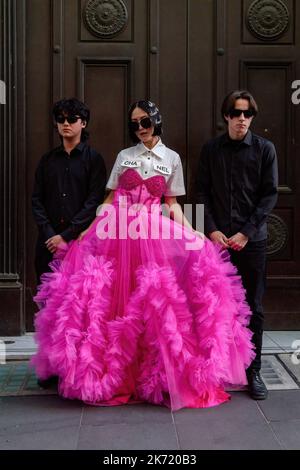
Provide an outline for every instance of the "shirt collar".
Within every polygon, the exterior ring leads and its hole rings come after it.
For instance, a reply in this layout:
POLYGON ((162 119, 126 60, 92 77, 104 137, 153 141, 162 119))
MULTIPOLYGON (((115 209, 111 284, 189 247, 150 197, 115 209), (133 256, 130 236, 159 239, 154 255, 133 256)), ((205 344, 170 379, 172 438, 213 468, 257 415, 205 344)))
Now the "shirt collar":
MULTIPOLYGON (((240 144, 245 144, 249 146, 253 145, 252 144, 252 133, 249 129, 246 135, 242 141, 240 141, 240 144)), ((238 143, 238 141, 234 141, 231 139, 230 138, 228 132, 225 134, 223 134, 222 139, 222 145, 226 145, 231 144, 234 142, 238 143)))
POLYGON ((135 148, 135 157, 142 155, 150 150, 153 153, 158 157, 162 159, 164 158, 166 151, 166 147, 162 142, 160 138, 157 143, 151 150, 145 146, 142 142, 138 143, 135 148))
MULTIPOLYGON (((75 151, 79 151, 81 154, 84 148, 85 144, 85 143, 81 141, 72 151, 71 153, 75 151)), ((65 152, 65 150, 63 144, 62 144, 57 148, 57 152, 65 152)))
POLYGON ((85 146, 85 143, 81 141, 75 148, 79 150, 81 152, 82 152, 85 146))

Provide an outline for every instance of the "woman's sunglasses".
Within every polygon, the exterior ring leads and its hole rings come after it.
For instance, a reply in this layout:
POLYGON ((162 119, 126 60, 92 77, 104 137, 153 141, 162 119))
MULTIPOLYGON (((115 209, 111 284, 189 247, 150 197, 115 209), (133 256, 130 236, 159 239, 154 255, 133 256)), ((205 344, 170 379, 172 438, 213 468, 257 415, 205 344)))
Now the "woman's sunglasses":
POLYGON ((79 118, 80 120, 80 116, 72 115, 67 116, 61 115, 59 115, 55 117, 56 122, 62 124, 64 124, 66 119, 69 124, 73 124, 78 121, 79 118))
POLYGON ((232 109, 229 111, 229 115, 231 119, 235 117, 240 117, 243 112, 245 118, 249 118, 253 116, 254 114, 252 109, 243 110, 241 109, 232 109))
POLYGON ((151 119, 149 117, 145 117, 138 121, 130 121, 129 125, 132 132, 136 132, 138 131, 140 126, 145 129, 147 129, 151 128, 153 124, 152 123, 151 119))

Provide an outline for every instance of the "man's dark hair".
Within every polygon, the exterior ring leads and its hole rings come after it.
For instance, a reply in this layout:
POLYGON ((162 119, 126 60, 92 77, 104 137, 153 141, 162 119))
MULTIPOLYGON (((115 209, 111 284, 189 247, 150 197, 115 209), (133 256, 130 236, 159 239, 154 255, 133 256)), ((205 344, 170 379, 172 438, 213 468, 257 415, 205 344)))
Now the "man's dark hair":
POLYGON ((146 112, 149 116, 152 122, 154 129, 153 135, 161 136, 162 132, 162 121, 161 116, 159 110, 156 105, 152 102, 147 100, 140 100, 135 102, 129 107, 128 114, 128 124, 130 139, 135 143, 141 142, 136 135, 131 129, 130 125, 132 113, 135 108, 139 108, 146 112))
POLYGON ((254 118, 256 116, 258 112, 258 108, 257 104, 255 100, 249 91, 245 90, 236 90, 231 92, 226 96, 224 100, 221 108, 221 112, 223 120, 227 123, 226 119, 223 117, 229 115, 231 110, 235 108, 235 104, 236 100, 241 99, 243 99, 248 100, 249 104, 249 109, 252 110, 254 118))
MULTIPOLYGON (((71 115, 75 115, 80 116, 81 120, 86 122, 86 127, 90 119, 90 111, 86 104, 80 101, 76 98, 71 98, 67 99, 63 99, 58 101, 54 104, 52 112, 55 121, 58 115, 65 114, 68 116, 71 115)), ((89 135, 88 131, 83 127, 81 134, 81 141, 85 141, 88 139, 89 135)), ((56 130, 58 125, 55 124, 56 130)))

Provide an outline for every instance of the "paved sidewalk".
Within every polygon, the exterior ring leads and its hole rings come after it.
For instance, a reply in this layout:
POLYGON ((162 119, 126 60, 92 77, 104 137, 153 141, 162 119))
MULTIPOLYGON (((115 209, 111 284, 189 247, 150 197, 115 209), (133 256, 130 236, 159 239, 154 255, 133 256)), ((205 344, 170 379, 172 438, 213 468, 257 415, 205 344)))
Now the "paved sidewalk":
POLYGON ((128 450, 163 450, 238 449, 261 450, 300 449, 300 390, 270 392, 269 400, 261 402, 252 401, 245 392, 233 392, 231 401, 220 406, 208 409, 186 409, 174 412, 164 408, 145 404, 115 407, 96 407, 88 406, 76 401, 67 401, 57 396, 13 397, 0 397, 0 449, 10 450, 20 449, 83 450, 128 450))
POLYGON ((47 394, 31 396, 0 396, 0 449, 5 450, 27 449, 52 450, 198 450, 206 449, 215 450, 263 450, 300 449, 300 379, 300 364, 294 364, 290 377, 294 383, 295 389, 284 389, 285 385, 272 377, 273 372, 269 372, 268 358, 275 358, 281 365, 285 371, 289 371, 291 360, 287 353, 295 353, 294 340, 300 340, 300 332, 266 332, 264 345, 265 379, 269 380, 269 398, 265 401, 254 401, 248 395, 247 391, 232 392, 232 401, 217 407, 206 409, 185 409, 175 412, 165 408, 144 404, 115 407, 96 407, 85 405, 78 401, 63 400, 60 396, 47 394), (285 365, 281 357, 288 358, 285 365))

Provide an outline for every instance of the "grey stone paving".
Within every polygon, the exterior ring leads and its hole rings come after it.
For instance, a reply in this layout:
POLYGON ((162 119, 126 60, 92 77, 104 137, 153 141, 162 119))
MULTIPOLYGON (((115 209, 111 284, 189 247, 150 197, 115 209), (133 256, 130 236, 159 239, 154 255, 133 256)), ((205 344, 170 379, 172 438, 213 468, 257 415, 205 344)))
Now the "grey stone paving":
POLYGON ((83 449, 112 450, 199 450, 236 449, 269 450, 300 449, 300 364, 293 364, 291 357, 299 347, 300 331, 292 332, 266 332, 264 336, 264 378, 269 389, 269 398, 264 401, 254 401, 248 396, 247 391, 231 392, 232 398, 230 402, 217 407, 206 409, 184 409, 173 413, 166 408, 142 404, 138 404, 116 407, 94 407, 85 405, 78 401, 65 400, 58 396, 55 389, 44 391, 37 387, 36 378, 26 373, 26 366, 18 362, 13 374, 7 371, 13 364, 12 360, 28 359, 34 351, 33 336, 29 334, 22 338, 12 338, 13 343, 5 345, 6 358, 11 360, 5 364, 0 363, 0 423, 0 450, 79 450, 83 449), (277 383, 279 390, 270 390, 274 382, 282 379, 288 369, 294 391, 277 383))
MULTIPOLYGON (((285 368, 275 355, 264 355, 262 359, 261 375, 268 390, 285 390, 298 389, 299 387, 291 375, 288 371, 293 362, 286 361, 286 366, 285 368)), ((300 369, 299 365, 298 368, 300 369)))
POLYGON ((259 402, 250 399, 247 392, 233 392, 231 401, 220 406, 207 409, 185 409, 173 412, 165 408, 143 404, 114 407, 94 407, 85 405, 80 402, 65 400, 58 396, 0 397, 0 449, 57 449, 140 450, 144 449, 151 450, 250 449, 300 449, 300 390, 270 391, 268 400, 259 402))
POLYGON ((292 353, 283 354, 279 354, 278 357, 289 371, 292 375, 298 384, 300 384, 300 355, 298 351, 296 353, 296 351, 292 353))

